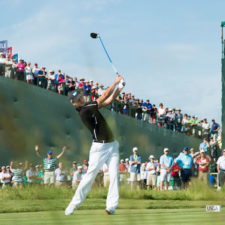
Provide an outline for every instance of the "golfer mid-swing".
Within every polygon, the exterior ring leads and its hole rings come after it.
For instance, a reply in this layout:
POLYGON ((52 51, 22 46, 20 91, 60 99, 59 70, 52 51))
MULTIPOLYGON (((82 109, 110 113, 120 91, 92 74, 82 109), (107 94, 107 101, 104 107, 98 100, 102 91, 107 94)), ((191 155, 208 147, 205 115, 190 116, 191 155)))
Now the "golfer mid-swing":
POLYGON ((87 172, 81 181, 78 187, 72 200, 65 211, 65 215, 69 215, 73 214, 74 210, 84 201, 92 185, 98 172, 102 169, 104 162, 108 165, 110 181, 106 204, 106 212, 109 214, 113 214, 118 204, 119 197, 118 184, 118 177, 119 155, 118 149, 119 145, 117 141, 115 141, 112 132, 104 118, 98 110, 99 109, 112 103, 116 98, 118 96, 124 85, 123 78, 118 74, 115 81, 97 100, 93 102, 85 103, 84 99, 83 94, 78 91, 75 91, 68 96, 71 102, 76 108, 84 124, 90 131, 93 137, 93 142, 90 150, 88 171, 87 172))

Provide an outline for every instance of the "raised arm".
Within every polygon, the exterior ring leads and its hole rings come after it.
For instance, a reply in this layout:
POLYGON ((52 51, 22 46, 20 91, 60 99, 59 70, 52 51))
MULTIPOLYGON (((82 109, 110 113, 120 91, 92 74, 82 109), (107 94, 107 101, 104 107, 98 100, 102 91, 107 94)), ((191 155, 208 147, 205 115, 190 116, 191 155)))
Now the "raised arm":
POLYGON ((12 174, 13 172, 13 168, 14 162, 12 160, 10 163, 10 170, 12 174))
POLYGON ((62 149, 62 152, 56 157, 57 159, 61 158, 64 153, 66 149, 66 147, 65 145, 62 149))
POLYGON ((97 100, 97 101, 99 108, 101 107, 103 106, 101 106, 104 101, 112 95, 112 92, 113 94, 115 87, 116 89, 116 85, 120 82, 121 79, 122 81, 122 77, 119 75, 118 74, 113 84, 106 90, 105 91, 97 100))
POLYGON ((39 151, 39 146, 37 145, 36 144, 35 149, 36 153, 39 158, 43 158, 42 157, 39 151))

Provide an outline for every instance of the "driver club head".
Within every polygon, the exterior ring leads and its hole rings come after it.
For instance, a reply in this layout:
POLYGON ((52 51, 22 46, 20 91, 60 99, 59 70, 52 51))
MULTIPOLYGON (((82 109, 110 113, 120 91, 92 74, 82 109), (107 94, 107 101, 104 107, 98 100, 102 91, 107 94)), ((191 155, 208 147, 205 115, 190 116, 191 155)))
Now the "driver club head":
POLYGON ((90 36, 95 39, 99 37, 99 34, 95 33, 90 33, 90 36))

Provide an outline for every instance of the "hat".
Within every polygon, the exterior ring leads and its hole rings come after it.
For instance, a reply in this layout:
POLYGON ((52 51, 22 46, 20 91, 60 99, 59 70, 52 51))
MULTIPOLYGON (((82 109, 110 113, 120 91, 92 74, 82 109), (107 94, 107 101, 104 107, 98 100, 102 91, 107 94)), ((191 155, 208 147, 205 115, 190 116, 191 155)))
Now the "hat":
POLYGON ((84 81, 86 79, 82 78, 81 77, 80 81, 84 81))
POLYGON ((21 162, 20 161, 19 166, 22 166, 24 164, 21 162))
POLYGON ((39 64, 35 63, 33 64, 36 66, 39 64))
POLYGON ((93 82, 93 80, 89 80, 89 82, 93 82))
POLYGON ((179 109, 178 107, 177 111, 181 111, 180 107, 179 109))
POLYGON ((83 163, 87 163, 87 160, 83 160, 83 163))
POLYGON ((150 159, 153 158, 154 160, 154 155, 150 155, 149 157, 150 159))
POLYGON ((225 149, 223 149, 223 152, 225 152, 225 149))
POLYGON ((7 164, 6 168, 10 168, 9 164, 8 166, 7 164))
POLYGON ((75 161, 73 161, 72 164, 77 164, 77 162, 75 161))
POLYGON ((121 158, 120 162, 124 162, 123 158, 122 160, 121 158))
POLYGON ((169 149, 168 148, 164 148, 164 153, 167 152, 169 152, 169 149))
POLYGON ((182 150, 184 151, 188 151, 189 149, 190 148, 186 147, 182 150))
POLYGON ((127 159, 126 157, 125 161, 129 161, 128 157, 127 159))
POLYGON ((137 147, 133 147, 133 152, 136 151, 138 151, 138 148, 137 147))
POLYGON ((78 166, 78 169, 83 169, 83 167, 82 166, 78 166))
POLYGON ((52 151, 48 151, 48 153, 46 154, 51 155, 52 153, 52 151))
POLYGON ((205 153, 205 151, 206 150, 202 149, 201 148, 200 153, 205 153))
POLYGON ((2 165, 1 169, 5 169, 7 167, 3 166, 2 165))
POLYGON ((37 168, 39 168, 39 165, 34 166, 37 168))
POLYGON ((49 70, 49 73, 54 73, 54 70, 49 70))
POLYGON ((103 83, 102 85, 101 83, 100 87, 104 87, 103 83))

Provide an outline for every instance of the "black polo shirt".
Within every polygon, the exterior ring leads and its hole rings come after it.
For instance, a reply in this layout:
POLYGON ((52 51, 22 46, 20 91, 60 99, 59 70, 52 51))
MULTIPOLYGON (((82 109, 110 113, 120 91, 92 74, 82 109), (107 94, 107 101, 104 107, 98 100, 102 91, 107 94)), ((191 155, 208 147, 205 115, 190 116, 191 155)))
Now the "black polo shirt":
POLYGON ((79 112, 81 119, 84 124, 90 131, 92 135, 94 141, 99 142, 110 142, 114 141, 114 138, 112 132, 103 116, 102 115, 98 110, 98 104, 96 101, 85 104, 84 106, 77 108, 78 113, 79 112))

